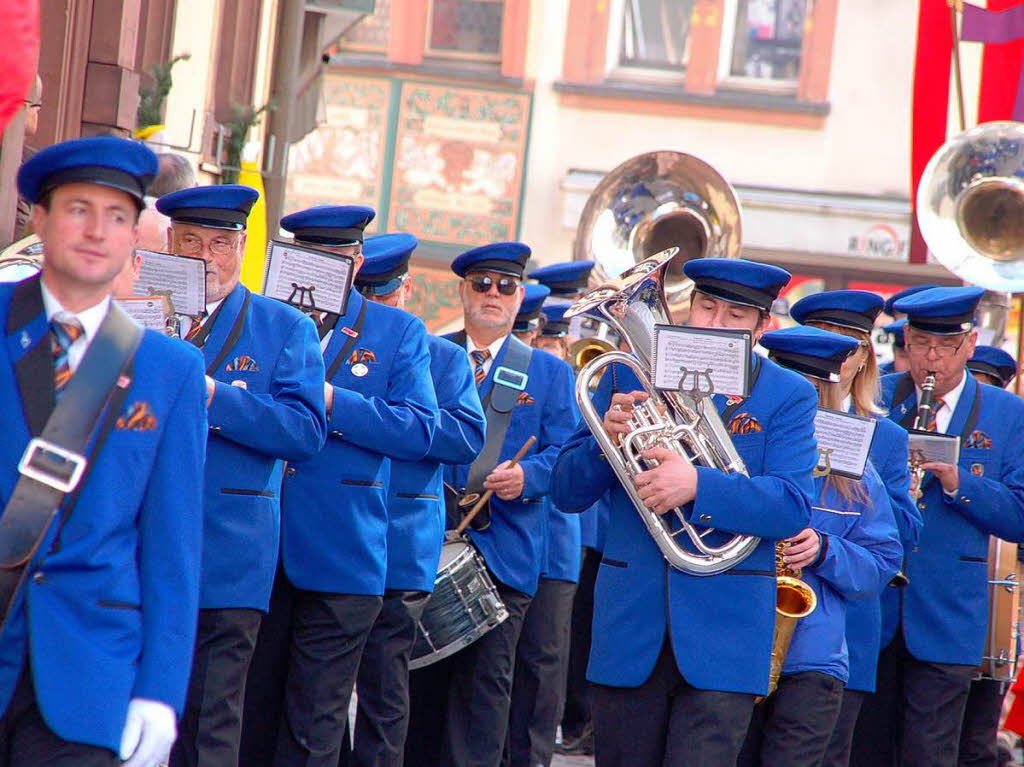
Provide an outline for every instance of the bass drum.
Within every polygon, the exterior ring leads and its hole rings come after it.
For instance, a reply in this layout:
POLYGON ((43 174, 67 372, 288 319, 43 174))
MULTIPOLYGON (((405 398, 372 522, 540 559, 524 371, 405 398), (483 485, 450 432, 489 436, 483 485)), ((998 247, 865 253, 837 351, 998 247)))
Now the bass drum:
POLYGON ((991 537, 989 551, 989 577, 990 599, 989 624, 981 670, 982 677, 1012 683, 1016 676, 1018 635, 1019 631, 1020 589, 1018 545, 991 537))
POLYGON ((470 645, 508 617, 508 612, 500 598, 481 557, 467 539, 458 538, 446 541, 442 548, 439 571, 435 580, 435 587, 417 624, 417 633, 409 665, 410 670, 427 666, 449 656, 470 645))
POLYGON ((18 282, 33 276, 39 272, 42 266, 43 248, 42 243, 34 233, 8 246, 0 252, 0 283, 9 283, 18 282))

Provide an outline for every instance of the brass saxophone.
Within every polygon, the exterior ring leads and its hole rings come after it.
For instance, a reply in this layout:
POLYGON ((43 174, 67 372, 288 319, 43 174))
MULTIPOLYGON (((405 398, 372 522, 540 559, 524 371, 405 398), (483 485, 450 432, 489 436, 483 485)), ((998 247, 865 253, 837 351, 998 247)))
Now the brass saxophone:
POLYGON ((777 587, 776 616, 770 660, 769 686, 767 696, 771 695, 776 689, 787 653, 798 621, 813 612, 817 605, 817 596, 813 589, 801 579, 801 568, 788 568, 784 561, 785 550, 790 543, 786 540, 776 542, 775 551, 777 574, 777 587))

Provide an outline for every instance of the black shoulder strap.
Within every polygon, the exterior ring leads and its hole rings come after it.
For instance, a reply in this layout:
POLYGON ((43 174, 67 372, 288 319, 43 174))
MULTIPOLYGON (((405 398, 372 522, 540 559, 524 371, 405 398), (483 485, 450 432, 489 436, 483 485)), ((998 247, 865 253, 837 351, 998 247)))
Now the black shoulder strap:
POLYGON ((19 464, 20 476, 0 518, 0 614, 5 620, 23 581, 27 566, 32 562, 66 498, 80 486, 83 475, 97 454, 96 445, 103 440, 93 440, 101 415, 109 410, 130 386, 129 367, 142 338, 142 331, 117 305, 112 303, 96 337, 89 346, 79 366, 50 416, 40 436, 30 442, 19 464))
POLYGON ((525 390, 528 380, 527 371, 534 350, 511 335, 501 364, 492 371, 493 386, 484 403, 487 426, 484 448, 469 468, 466 487, 467 493, 478 493, 482 491, 484 481, 498 463, 515 404, 521 391, 525 390))
MULTIPOLYGON (((739 408, 743 406, 749 397, 749 396, 734 402, 726 407, 721 416, 722 424, 728 424, 733 415, 739 408)), ((762 367, 761 358, 755 354, 751 376, 749 390, 752 393, 761 373, 762 367)))
MULTIPOLYGON (((252 296, 251 291, 247 290, 243 303, 226 340, 215 360, 207 367, 206 374, 211 377, 217 370, 237 343, 243 332, 248 311, 252 296)), ((224 306, 223 302, 218 308, 217 313, 224 306)), ((207 324, 212 325, 214 318, 207 324)))
MULTIPOLYGON (((976 388, 976 394, 961 434, 961 446, 967 441, 977 425, 980 415, 980 403, 983 387, 979 384, 976 388)), ((965 375, 970 374, 965 372, 965 375)))
POLYGON ((348 337, 341 349, 327 369, 325 380, 329 382, 333 377, 342 363, 347 357, 358 340, 361 335, 367 310, 368 299, 364 298, 353 327, 348 335, 348 337))

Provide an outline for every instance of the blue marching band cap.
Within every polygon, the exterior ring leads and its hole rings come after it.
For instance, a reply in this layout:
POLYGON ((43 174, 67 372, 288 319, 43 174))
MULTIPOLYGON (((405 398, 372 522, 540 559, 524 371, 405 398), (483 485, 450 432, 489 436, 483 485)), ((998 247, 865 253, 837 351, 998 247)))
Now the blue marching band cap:
POLYGON ((924 290, 928 290, 938 286, 929 284, 912 286, 907 288, 894 294, 884 301, 883 312, 891 316, 901 311, 894 308, 895 302, 901 299, 915 294, 924 290))
POLYGON ((732 303, 755 307, 767 313, 780 292, 788 283, 791 277, 789 272, 777 266, 759 263, 743 259, 699 258, 687 262, 683 268, 684 274, 695 282, 695 290, 732 303))
POLYGON ((414 235, 406 233, 392 233, 367 237, 363 243, 364 262, 355 279, 355 286, 368 295, 386 295, 398 289, 402 283, 402 279, 408 272, 409 263, 412 253, 418 245, 418 240, 414 235))
POLYGON ((882 326, 882 330, 889 334, 892 340, 892 346, 895 348, 904 348, 905 343, 903 330, 907 323, 905 317, 882 326))
POLYGON ((999 381, 1003 388, 1016 376, 1018 371, 1016 362, 1012 356, 1001 348, 983 345, 978 345, 975 350, 974 354, 968 361, 966 366, 969 370, 989 375, 999 381))
POLYGON ((247 186, 235 184, 231 185, 211 185, 182 189, 165 195, 157 200, 156 207, 159 212, 167 216, 173 221, 211 228, 231 230, 241 230, 245 228, 249 213, 259 194, 256 190, 247 186))
POLYGON ((894 302, 894 310, 906 314, 909 326, 924 332, 942 335, 952 335, 969 331, 973 327, 976 308, 985 291, 979 287, 935 287, 918 292, 894 302))
POLYGON ((547 321, 541 331, 542 336, 555 337, 565 337, 568 333, 570 324, 569 319, 564 317, 566 311, 572 306, 572 302, 562 301, 550 302, 543 307, 543 311, 547 319, 547 321))
POLYGON ((809 295, 796 302, 790 309, 790 316, 800 324, 817 321, 864 332, 870 332, 874 325, 874 321, 883 308, 883 299, 875 293, 859 290, 835 290, 809 295))
POLYGON ((595 264, 593 261, 573 261, 553 264, 539 268, 530 272, 527 276, 550 288, 552 297, 563 296, 574 296, 585 290, 592 270, 595 264))
POLYGON ((71 183, 88 183, 104 186, 127 193, 141 210, 145 192, 158 173, 158 160, 153 151, 141 143, 111 136, 104 136, 69 140, 42 149, 20 167, 17 177, 17 185, 22 196, 32 204, 37 204, 58 186, 71 183))
POLYGON ((462 253, 453 260, 451 268, 454 273, 461 278, 465 278, 467 274, 473 271, 489 271, 521 278, 531 254, 531 249, 526 244, 519 242, 499 242, 481 246, 462 253))
POLYGON ((376 216, 374 209, 366 206, 353 205, 341 206, 323 205, 290 214, 281 219, 279 226, 294 236, 295 240, 317 245, 339 247, 362 243, 364 239, 364 229, 376 216))
POLYGON ((543 304, 550 294, 550 290, 547 286, 538 284, 528 284, 524 286, 525 292, 519 311, 516 316, 512 331, 521 333, 536 329, 541 325, 542 309, 543 304))
POLYGON ((809 326, 795 326, 789 328, 767 332, 761 337, 760 342, 780 365, 805 375, 829 382, 839 382, 842 363, 859 347, 857 339, 809 326))

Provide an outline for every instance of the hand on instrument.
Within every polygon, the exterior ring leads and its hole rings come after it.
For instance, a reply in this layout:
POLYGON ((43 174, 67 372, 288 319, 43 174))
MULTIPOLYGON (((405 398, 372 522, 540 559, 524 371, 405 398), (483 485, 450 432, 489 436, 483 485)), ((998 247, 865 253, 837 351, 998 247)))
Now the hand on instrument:
POLYGON ((324 387, 325 411, 328 418, 330 418, 333 410, 334 398, 334 386, 328 382, 325 382, 324 387))
POLYGON ((126 721, 121 740, 119 755, 124 767, 155 767, 167 761, 172 746, 176 737, 176 715, 171 707, 161 702, 138 698, 130 700, 126 721))
POLYGON ((648 394, 643 391, 634 391, 627 394, 619 393, 613 394, 609 407, 604 416, 604 428, 610 438, 617 443, 620 435, 629 433, 630 428, 627 424, 631 416, 632 410, 635 404, 645 402, 648 398, 648 394))
POLYGON ((659 465, 634 476, 634 483, 643 502, 656 513, 664 514, 695 499, 697 488, 697 473, 692 464, 676 453, 665 448, 656 447, 646 450, 641 454, 644 459, 657 461, 659 465))
POLYGON ((500 499, 510 501, 520 497, 523 491, 525 479, 523 470, 520 465, 511 466, 511 461, 504 461, 495 468, 488 476, 483 485, 485 489, 493 490, 500 499))
POLYGON ((932 472, 940 482, 945 493, 951 495, 957 492, 959 485, 959 467, 955 465, 937 462, 925 462, 920 465, 921 469, 932 472))
POLYGON ((205 378, 207 397, 206 404, 207 408, 211 405, 215 390, 216 385, 216 381, 207 375, 205 378))
POLYGON ((787 540, 788 546, 785 551, 783 560, 787 567, 794 569, 804 568, 812 564, 819 556, 821 546, 820 535, 811 528, 807 528, 787 540))

